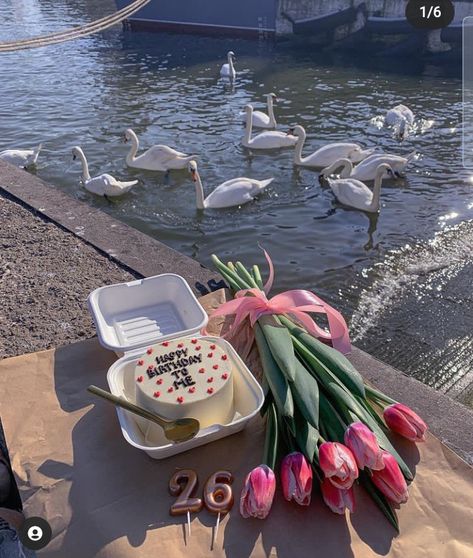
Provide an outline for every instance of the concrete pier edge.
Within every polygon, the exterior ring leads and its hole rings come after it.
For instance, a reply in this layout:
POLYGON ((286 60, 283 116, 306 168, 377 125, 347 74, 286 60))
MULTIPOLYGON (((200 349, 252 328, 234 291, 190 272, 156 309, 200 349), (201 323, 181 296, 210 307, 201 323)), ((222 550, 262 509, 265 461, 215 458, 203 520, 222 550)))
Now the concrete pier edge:
MULTIPOLYGON (((37 177, 0 160, 0 194, 10 199, 79 238, 132 274, 144 277, 169 272, 178 273, 186 279, 194 290, 196 281, 205 285, 210 279, 220 279, 219 275, 201 264, 103 212, 75 199, 37 177)), ((433 434, 469 463, 473 465, 473 411, 464 405, 408 376, 355 347, 349 358, 366 379, 393 398, 411 407, 423 417, 433 434)))

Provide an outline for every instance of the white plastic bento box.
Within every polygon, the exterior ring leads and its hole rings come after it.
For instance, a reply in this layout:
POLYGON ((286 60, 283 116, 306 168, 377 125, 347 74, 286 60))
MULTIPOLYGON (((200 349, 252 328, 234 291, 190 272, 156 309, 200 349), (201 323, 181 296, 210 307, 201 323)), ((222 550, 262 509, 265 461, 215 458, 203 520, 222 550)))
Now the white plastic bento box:
MULTIPOLYGON (((174 274, 165 274, 130 282, 102 287, 92 292, 87 300, 97 329, 99 341, 105 347, 123 355, 110 367, 107 376, 110 391, 135 403, 135 392, 134 371, 137 358, 151 345, 165 340, 197 335, 207 325, 208 316, 183 278, 174 274)), ((186 442, 175 444, 165 440, 153 445, 148 442, 143 419, 121 408, 116 408, 123 436, 131 445, 145 452, 156 460, 181 453, 240 431, 259 412, 264 400, 264 394, 259 384, 232 346, 221 337, 204 337, 223 347, 232 362, 233 369, 235 417, 227 425, 215 424, 199 431, 196 437, 186 442)))

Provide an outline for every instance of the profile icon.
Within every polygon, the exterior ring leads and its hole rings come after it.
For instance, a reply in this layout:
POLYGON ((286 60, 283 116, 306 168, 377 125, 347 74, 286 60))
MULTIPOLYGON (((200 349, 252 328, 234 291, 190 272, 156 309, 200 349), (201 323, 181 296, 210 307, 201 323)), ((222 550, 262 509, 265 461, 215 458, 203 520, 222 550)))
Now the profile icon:
POLYGON ((52 531, 51 527, 47 521, 40 517, 31 517, 26 519, 19 532, 19 537, 24 547, 33 550, 39 550, 47 546, 52 537, 52 531))

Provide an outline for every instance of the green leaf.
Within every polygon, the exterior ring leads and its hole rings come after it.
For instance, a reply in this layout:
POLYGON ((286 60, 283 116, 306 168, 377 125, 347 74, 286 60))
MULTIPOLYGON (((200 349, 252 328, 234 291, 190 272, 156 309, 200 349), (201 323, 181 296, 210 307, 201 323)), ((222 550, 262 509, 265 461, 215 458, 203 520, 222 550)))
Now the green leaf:
POLYGON ((318 429, 319 421, 319 390, 317 381, 315 379, 296 358, 296 373, 294 382, 289 385, 294 399, 302 415, 310 424, 313 428, 318 429))
POLYGON ((377 488, 373 483, 370 478, 368 474, 364 471, 360 471, 359 479, 360 483, 366 490, 370 496, 373 500, 378 506, 390 523, 393 526, 397 533, 399 533, 399 526, 397 517, 394 511, 386 498, 377 488))
POLYGON ((343 442, 346 425, 323 391, 320 391, 319 396, 320 424, 327 431, 330 441, 336 441, 343 442))
POLYGON ((270 350, 274 358, 278 364, 281 370, 290 382, 294 381, 296 373, 296 359, 292 340, 287 328, 277 323, 273 316, 264 315, 257 320, 263 332, 270 350))
POLYGON ((280 317, 281 322, 288 328, 293 335, 305 345, 320 362, 324 365, 353 393, 365 399, 366 397, 364 383, 361 375, 346 357, 339 351, 323 343, 308 333, 303 329, 297 326, 286 317, 280 317))
POLYGON ((256 341, 265 377, 271 390, 276 405, 280 414, 286 417, 292 418, 294 413, 294 404, 291 392, 286 378, 281 371, 270 350, 264 334, 258 322, 254 329, 256 341))
POLYGON ((295 419, 296 425, 296 441, 300 451, 303 453, 310 463, 312 463, 317 449, 317 446, 320 435, 317 429, 313 428, 310 423, 298 414, 295 419))
POLYGON ((274 404, 270 404, 267 414, 266 431, 265 441, 263 462, 269 466, 274 471, 277 458, 279 438, 278 418, 276 408, 274 404))

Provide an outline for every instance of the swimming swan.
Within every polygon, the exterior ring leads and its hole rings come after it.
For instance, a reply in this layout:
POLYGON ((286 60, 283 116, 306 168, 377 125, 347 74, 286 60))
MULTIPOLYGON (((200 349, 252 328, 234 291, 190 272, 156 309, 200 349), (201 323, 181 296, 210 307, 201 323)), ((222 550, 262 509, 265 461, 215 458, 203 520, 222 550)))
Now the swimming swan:
POLYGON ((290 129, 290 133, 294 134, 297 139, 294 157, 294 165, 312 168, 323 168, 342 158, 348 158, 354 163, 361 161, 373 153, 375 149, 368 149, 364 150, 361 146, 355 143, 331 143, 319 149, 306 157, 302 157, 302 152, 306 138, 306 131, 302 126, 298 125, 290 129))
POLYGON ((234 66, 234 62, 236 59, 235 55, 233 51, 229 51, 227 54, 228 63, 222 65, 220 72, 220 76, 226 78, 231 79, 229 80, 234 81, 236 77, 236 72, 234 66))
POLYGON ((295 145, 297 141, 297 137, 288 133, 277 131, 265 131, 251 138, 252 132, 252 125, 253 107, 250 105, 246 105, 245 109, 246 115, 246 124, 245 135, 242 141, 242 146, 253 149, 273 149, 285 147, 291 147, 295 145))
POLYGON ((132 187, 138 183, 138 180, 126 182, 119 181, 109 174, 103 174, 92 178, 89 173, 88 164, 84 153, 79 146, 75 146, 72 151, 73 159, 79 158, 82 163, 82 177, 85 189, 92 193, 106 198, 119 196, 124 194, 131 190, 132 187))
MULTIPOLYGON (((277 97, 274 93, 270 93, 266 95, 267 99, 267 105, 268 115, 261 111, 257 111, 253 110, 252 121, 252 126, 257 128, 270 129, 276 128, 277 124, 274 113, 273 103, 277 101, 277 97)), ((241 119, 246 123, 246 110, 240 113, 241 119)))
POLYGON ((394 128, 397 136, 401 140, 405 139, 408 135, 411 127, 413 126, 415 118, 412 110, 402 104, 400 104, 388 110, 385 116, 385 124, 394 128))
POLYGON ((201 179, 195 161, 190 161, 188 168, 190 173, 195 184, 196 198, 196 205, 198 209, 215 208, 223 208, 241 205, 251 201, 265 188, 275 179, 272 178, 262 181, 241 177, 226 181, 218 186, 204 199, 204 194, 201 179))
POLYGON ((380 164, 377 168, 373 192, 361 181, 350 177, 345 178, 332 179, 328 177, 338 168, 342 165, 348 165, 352 163, 348 160, 342 160, 335 163, 322 171, 319 177, 319 182, 322 184, 325 180, 339 202, 346 206, 352 207, 364 211, 374 213, 378 212, 380 208, 380 194, 383 177, 385 173, 392 174, 392 169, 386 164, 380 164))
POLYGON ((42 148, 42 144, 40 144, 34 149, 26 149, 22 150, 18 149, 11 149, 5 150, 0 152, 0 159, 5 161, 13 165, 20 167, 27 168, 36 164, 39 154, 42 148))
POLYGON ((136 156, 139 146, 139 141, 137 136, 132 129, 125 130, 125 142, 131 141, 131 148, 126 158, 126 162, 129 167, 154 171, 161 171, 165 172, 171 170, 178 170, 187 168, 188 163, 197 156, 194 155, 188 156, 165 145, 154 145, 138 156, 136 156))
MULTIPOLYGON (((405 157, 383 153, 376 153, 368 157, 358 164, 353 168, 351 161, 346 160, 343 171, 340 176, 344 179, 348 177, 363 181, 370 181, 375 180, 377 170, 380 164, 388 164, 392 170, 395 178, 404 178, 403 172, 409 163, 417 157, 417 153, 415 151, 405 157)), ((385 173, 382 178, 386 178, 393 177, 389 173, 385 173)), ((342 165, 343 158, 338 162, 342 165)))

